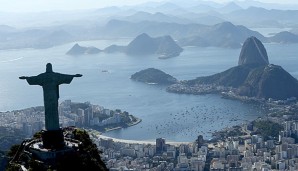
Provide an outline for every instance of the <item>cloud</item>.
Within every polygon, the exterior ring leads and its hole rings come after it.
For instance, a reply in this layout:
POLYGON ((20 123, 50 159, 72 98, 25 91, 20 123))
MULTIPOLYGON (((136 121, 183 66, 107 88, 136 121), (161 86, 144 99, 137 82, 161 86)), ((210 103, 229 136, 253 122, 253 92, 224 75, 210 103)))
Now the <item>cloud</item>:
MULTIPOLYGON (((168 1, 166 0, 0 0, 0 11, 15 12, 34 12, 41 11, 60 10, 64 10, 85 9, 89 9, 100 8, 108 6, 114 6, 118 5, 118 6, 139 4, 150 1, 168 1)), ((298 2, 293 2, 293 0, 282 0, 284 1, 276 0, 259 0, 259 1, 267 3, 280 3, 284 4, 291 3, 297 4, 298 2)), ((221 2, 227 2, 231 0, 212 0, 210 1, 221 2)), ((244 0, 239 0, 242 1, 244 0)))
MULTIPOLYGON (((0 11, 22 12, 33 12, 40 11, 61 10, 66 10, 81 9, 85 9, 100 8, 108 6, 124 5, 128 5, 139 4, 148 1, 148 0, 112 0, 106 1, 108 0, 0 0, 0 11)), ((162 1, 160 0, 153 0, 156 1, 162 1)))

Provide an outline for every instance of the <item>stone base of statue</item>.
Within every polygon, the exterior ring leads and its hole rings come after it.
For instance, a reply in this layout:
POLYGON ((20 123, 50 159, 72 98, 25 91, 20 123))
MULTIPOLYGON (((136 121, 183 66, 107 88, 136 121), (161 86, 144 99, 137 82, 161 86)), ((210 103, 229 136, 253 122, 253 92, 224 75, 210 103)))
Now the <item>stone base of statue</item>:
POLYGON ((63 132, 60 128, 60 130, 56 130, 44 131, 42 133, 42 137, 43 147, 47 149, 60 149, 64 147, 65 146, 63 132))

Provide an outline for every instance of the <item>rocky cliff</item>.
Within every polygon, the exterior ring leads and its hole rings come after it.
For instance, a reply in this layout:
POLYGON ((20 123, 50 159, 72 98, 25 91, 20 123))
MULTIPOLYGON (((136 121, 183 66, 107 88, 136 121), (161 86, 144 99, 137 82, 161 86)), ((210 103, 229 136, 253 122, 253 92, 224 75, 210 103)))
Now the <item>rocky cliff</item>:
POLYGON ((298 81, 280 66, 271 64, 251 70, 244 83, 239 87, 238 92, 239 95, 243 95, 251 97, 263 98, 268 99, 268 98, 279 99, 286 99, 292 97, 298 97, 298 81))
POLYGON ((249 37, 244 43, 241 50, 239 58, 238 65, 251 64, 269 65, 269 62, 266 50, 262 42, 255 37, 249 37))

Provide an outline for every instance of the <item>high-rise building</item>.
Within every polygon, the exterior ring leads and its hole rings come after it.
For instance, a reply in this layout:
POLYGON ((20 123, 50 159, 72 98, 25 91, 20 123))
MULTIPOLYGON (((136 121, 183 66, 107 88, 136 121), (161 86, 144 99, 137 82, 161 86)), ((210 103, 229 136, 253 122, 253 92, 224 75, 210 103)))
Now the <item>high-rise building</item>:
POLYGON ((85 125, 89 126, 90 124, 90 120, 93 119, 93 112, 92 107, 89 107, 85 109, 84 112, 84 121, 85 125))
POLYGON ((166 151, 166 147, 165 140, 164 138, 157 138, 156 141, 156 152, 157 154, 161 154, 166 151))
POLYGON ((80 108, 78 109, 77 110, 77 114, 79 117, 79 123, 80 125, 84 125, 85 123, 84 114, 84 110, 80 108))
POLYGON ((202 135, 199 135, 196 141, 197 141, 198 148, 202 148, 200 147, 204 144, 204 140, 202 135))

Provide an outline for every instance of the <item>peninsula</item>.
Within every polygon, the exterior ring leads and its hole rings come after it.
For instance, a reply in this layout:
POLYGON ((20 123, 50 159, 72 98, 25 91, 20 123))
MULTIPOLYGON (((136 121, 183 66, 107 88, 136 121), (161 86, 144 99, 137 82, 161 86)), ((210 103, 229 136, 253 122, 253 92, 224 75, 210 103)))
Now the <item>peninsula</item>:
POLYGON ((272 64, 269 64, 269 62, 266 50, 262 42, 255 37, 249 37, 244 43, 239 57, 238 66, 233 67, 223 72, 209 76, 200 77, 190 80, 181 81, 168 87, 166 91, 177 93, 195 94, 216 93, 221 93, 227 96, 240 98, 263 99, 285 100, 291 98, 298 98, 298 81, 280 66, 272 64))

